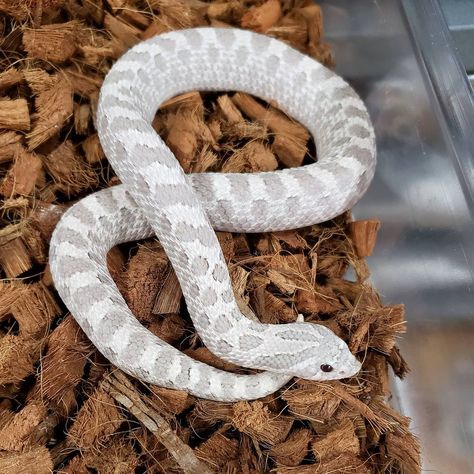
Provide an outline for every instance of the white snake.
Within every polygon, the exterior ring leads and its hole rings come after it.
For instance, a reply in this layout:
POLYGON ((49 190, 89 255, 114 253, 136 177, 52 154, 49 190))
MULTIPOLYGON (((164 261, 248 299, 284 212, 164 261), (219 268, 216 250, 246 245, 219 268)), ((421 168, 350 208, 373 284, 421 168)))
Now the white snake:
POLYGON ((103 83, 97 115, 97 128, 106 155, 123 184, 92 194, 71 207, 61 219, 51 240, 50 263, 55 285, 63 300, 89 338, 111 362, 133 376, 157 385, 186 390, 198 397, 226 401, 258 398, 274 392, 294 376, 312 380, 324 380, 350 377, 359 371, 360 365, 343 341, 324 326, 303 322, 275 325, 261 324, 244 317, 237 307, 229 275, 214 229, 236 232, 264 232, 297 228, 328 220, 352 207, 365 191, 373 176, 375 165, 375 142, 373 130, 364 104, 346 82, 322 65, 279 41, 256 33, 235 29, 197 28, 163 34, 135 46, 116 62, 103 83), (269 173, 241 174, 210 173, 185 175, 172 153, 150 124, 160 104, 176 95, 191 90, 241 90, 268 100, 275 100, 282 109, 308 127, 317 142, 318 163, 269 173), (193 322, 205 345, 221 358, 244 367, 265 370, 255 375, 239 375, 225 372, 189 358, 148 331, 133 316, 107 270, 106 255, 109 249, 119 243, 146 238, 157 234, 178 276, 193 322))

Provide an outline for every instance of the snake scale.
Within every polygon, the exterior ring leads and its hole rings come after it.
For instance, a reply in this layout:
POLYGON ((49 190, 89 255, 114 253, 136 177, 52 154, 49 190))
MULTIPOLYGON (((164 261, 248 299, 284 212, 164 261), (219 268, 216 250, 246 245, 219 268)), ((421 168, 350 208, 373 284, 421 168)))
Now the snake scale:
POLYGON ((275 325, 258 323, 243 316, 237 306, 225 260, 213 229, 235 232, 264 232, 298 228, 331 219, 354 205, 368 187, 375 169, 375 142, 373 129, 363 102, 344 80, 317 62, 275 39, 240 29, 196 28, 162 34, 136 45, 118 60, 107 75, 101 89, 96 122, 100 139, 106 155, 123 184, 92 194, 73 205, 60 220, 51 239, 50 264, 56 288, 66 305, 95 346, 114 364, 129 374, 156 385, 184 390, 203 398, 226 401, 253 399, 272 393, 295 376, 313 380, 326 380, 350 377, 359 371, 360 364, 342 340, 324 326, 305 322, 275 325), (211 91, 240 90, 277 103, 280 108, 306 126, 315 138, 318 155, 317 163, 295 168, 251 174, 206 173, 186 175, 170 150, 150 125, 159 105, 177 94, 192 90, 211 91), (264 371, 250 375, 228 373, 192 359, 152 334, 134 317, 107 270, 106 255, 110 248, 120 243, 146 238, 157 235, 176 272, 194 325, 207 348, 221 358, 238 365, 264 371))

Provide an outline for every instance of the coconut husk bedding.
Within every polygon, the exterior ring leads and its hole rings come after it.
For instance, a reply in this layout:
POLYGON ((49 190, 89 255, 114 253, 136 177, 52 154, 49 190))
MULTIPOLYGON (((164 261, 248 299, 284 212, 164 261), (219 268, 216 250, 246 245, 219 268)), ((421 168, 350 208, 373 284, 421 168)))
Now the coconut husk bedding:
MULTIPOLYGON (((48 267, 48 244, 52 231, 65 209, 86 194, 120 183, 103 154, 94 124, 98 95, 104 75, 119 56, 141 40, 169 30, 204 25, 241 27, 264 33, 288 43, 330 67, 334 64, 330 46, 324 42, 321 9, 309 0, 226 1, 220 2, 153 0, 70 0, 18 1, 0 0, 0 222, 0 473, 188 473, 420 473, 419 443, 409 430, 409 420, 390 406, 389 370, 402 379, 409 370, 395 342, 405 329, 403 305, 385 306, 370 282, 366 257, 372 253, 380 224, 377 220, 353 221, 349 212, 331 221, 298 230, 265 234, 218 234, 242 313, 266 323, 289 323, 301 312, 306 320, 327 326, 346 341, 364 365, 360 373, 348 380, 321 383, 295 379, 271 396, 251 402, 225 403, 198 399, 184 392, 151 386, 131 378, 109 364, 90 343, 56 293, 48 267)), ((235 90, 217 93, 190 92, 171 99, 160 108, 152 125, 167 143, 186 172, 257 172, 309 164, 318 158, 309 132, 273 105, 235 90)), ((158 240, 152 239, 114 247, 108 255, 109 270, 136 317, 152 332, 195 359, 234 373, 251 372, 218 359, 203 346, 191 323, 176 276, 158 240)))

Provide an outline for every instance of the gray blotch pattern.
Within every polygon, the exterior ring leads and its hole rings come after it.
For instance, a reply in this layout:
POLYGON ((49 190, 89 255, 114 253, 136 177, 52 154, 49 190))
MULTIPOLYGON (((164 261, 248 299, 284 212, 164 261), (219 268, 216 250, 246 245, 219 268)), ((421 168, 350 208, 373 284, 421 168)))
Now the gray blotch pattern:
POLYGON ((103 82, 97 112, 97 127, 102 146, 112 166, 123 184, 88 196, 70 208, 58 224, 51 240, 50 255, 51 270, 57 290, 69 309, 90 339, 111 362, 129 374, 153 384, 187 391, 199 397, 224 401, 248 400, 268 396, 295 376, 313 380, 327 380, 352 376, 359 370, 360 364, 342 340, 324 326, 301 322, 282 325, 263 324, 246 318, 239 310, 221 249, 213 229, 235 232, 266 232, 299 228, 331 219, 351 207, 366 191, 375 170, 375 137, 366 108, 352 88, 331 71, 280 41, 247 31, 235 29, 198 28, 165 33, 138 44, 117 61, 103 82), (172 153, 150 125, 159 105, 176 94, 196 90, 240 90, 278 103, 287 113, 307 127, 315 138, 319 162, 304 167, 247 175, 207 173, 186 176, 172 153), (241 366, 267 371, 253 375, 241 375, 224 372, 190 358, 158 338, 140 324, 130 311, 109 274, 106 263, 107 252, 113 245, 157 235, 176 272, 193 322, 204 344, 220 358, 241 366), (320 371, 321 364, 331 364, 335 370, 329 373, 320 371))

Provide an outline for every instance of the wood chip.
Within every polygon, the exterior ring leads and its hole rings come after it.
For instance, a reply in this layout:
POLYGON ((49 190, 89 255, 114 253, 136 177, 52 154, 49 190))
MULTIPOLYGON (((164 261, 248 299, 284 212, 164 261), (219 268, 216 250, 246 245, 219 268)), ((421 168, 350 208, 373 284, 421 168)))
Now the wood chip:
POLYGON ((0 92, 13 86, 19 83, 24 79, 23 73, 14 67, 11 67, 0 74, 0 92))
POLYGON ((261 287, 253 293, 252 303, 261 322, 270 324, 295 322, 297 318, 297 313, 280 299, 274 296, 273 294, 261 287))
POLYGON ((59 64, 64 62, 72 57, 76 51, 77 39, 76 37, 79 26, 79 21, 74 20, 66 23, 45 25, 35 29, 25 28, 23 34, 23 43, 29 57, 59 64))
POLYGON ((99 138, 97 134, 93 134, 88 136, 82 143, 81 145, 88 163, 93 165, 105 159, 105 155, 101 146, 99 138))
POLYGON ((303 428, 295 431, 289 435, 285 441, 272 447, 268 454, 280 465, 287 466, 298 466, 305 459, 308 454, 308 449, 309 443, 313 436, 311 430, 303 428))
POLYGON ((165 315, 167 314, 178 313, 180 309, 182 296, 183 296, 180 284, 172 267, 169 264, 166 275, 162 280, 162 285, 158 293, 153 306, 152 313, 157 314, 165 315))
POLYGON ((54 86, 43 91, 38 94, 35 100, 35 106, 36 112, 32 130, 27 134, 28 148, 33 150, 52 137, 58 134, 60 130, 68 118, 72 116, 73 110, 72 90, 69 84, 65 78, 58 76, 57 81, 54 86))
POLYGON ((71 141, 65 141, 45 157, 44 162, 48 173, 53 179, 56 185, 56 189, 69 197, 88 189, 95 188, 98 184, 98 179, 96 174, 92 168, 77 153, 71 141))
POLYGON ((86 450, 90 449, 99 442, 99 444, 105 443, 117 429, 125 419, 119 408, 113 398, 102 387, 98 387, 94 392, 86 401, 77 414, 74 422, 68 432, 68 439, 76 446, 81 449, 86 450))
POLYGON ((85 135, 88 129, 91 117, 90 105, 86 103, 82 104, 74 103, 74 128, 76 133, 80 135, 85 135))
POLYGON ((230 158, 228 158, 222 168, 222 172, 246 172, 269 171, 274 171, 278 166, 278 162, 270 149, 262 143, 258 141, 252 141, 247 144, 232 154, 230 158))
POLYGON ((197 457, 202 460, 215 469, 225 464, 229 461, 237 458, 239 449, 239 445, 238 441, 234 439, 230 439, 218 432, 216 432, 207 440, 202 443, 194 450, 197 457))
POLYGON ((0 453, 0 472, 11 473, 45 474, 53 471, 53 464, 49 450, 46 447, 38 446, 21 452, 0 453))
POLYGON ((106 11, 104 19, 104 25, 123 45, 124 50, 129 48, 133 46, 139 42, 141 33, 139 29, 128 24, 124 21, 113 15, 106 11))
POLYGON ((307 143, 309 138, 309 134, 307 130, 299 124, 291 120, 282 113, 272 108, 266 108, 249 95, 239 92, 232 97, 233 101, 242 112, 249 117, 262 123, 275 133, 275 136, 272 148, 275 152, 281 162, 288 167, 300 166, 307 152, 307 143))
POLYGON ((154 386, 149 387, 153 394, 153 402, 159 406, 164 414, 178 415, 192 406, 195 402, 195 398, 186 392, 185 391, 177 390, 154 386))
POLYGON ((15 335, 7 335, 0 338, 0 386, 10 384, 16 384, 24 379, 33 372, 33 365, 39 356, 39 342, 30 339, 15 335))
POLYGON ((346 419, 334 427, 332 431, 323 436, 316 437, 311 444, 311 446, 313 453, 318 460, 333 458, 345 453, 351 453, 357 456, 360 452, 360 444, 355 432, 355 428, 353 424, 350 420, 346 419))
POLYGON ((4 425, 0 432, 0 450, 11 451, 20 451, 27 447, 29 438, 46 415, 46 408, 41 402, 35 401, 30 402, 11 418, 9 422, 4 425))
POLYGON ((117 471, 125 474, 135 472, 135 469, 139 463, 139 457, 132 443, 132 440, 119 436, 114 436, 103 446, 98 450, 93 450, 87 451, 84 455, 84 464, 91 470, 105 474, 117 474, 117 471))
POLYGON ((371 256, 375 245, 378 231, 380 227, 380 221, 376 220, 365 220, 363 221, 358 221, 350 222, 348 226, 349 233, 356 251, 357 256, 360 258, 371 256))
POLYGON ((28 196, 32 195, 36 184, 40 187, 45 184, 43 165, 41 160, 37 154, 26 151, 22 146, 16 148, 16 151, 13 165, 8 172, 0 186, 0 194, 7 196, 19 195, 28 196))
POLYGON ((22 286, 22 295, 10 306, 10 312, 19 324, 21 335, 28 338, 32 338, 41 339, 46 336, 55 317, 60 314, 60 309, 49 289, 40 282, 22 286))
POLYGON ((19 151, 19 148, 21 148, 21 142, 22 138, 20 134, 13 131, 7 131, 5 132, 0 132, 0 164, 11 161, 19 151))
POLYGON ((19 131, 26 131, 30 130, 30 118, 27 100, 22 98, 13 100, 3 98, 0 102, 0 128, 19 131))
POLYGON ((241 18, 241 26, 261 33, 264 33, 280 19, 282 13, 280 3, 278 0, 268 0, 260 6, 251 7, 241 18))
POLYGON ((211 474, 211 472, 204 463, 197 458, 191 448, 181 440, 171 428, 164 418, 159 415, 153 408, 141 400, 140 396, 124 375, 117 372, 116 375, 107 379, 104 384, 111 396, 119 403, 129 410, 168 450, 185 473, 194 474, 211 474))
POLYGON ((7 277, 12 278, 16 277, 29 270, 32 266, 32 261, 28 250, 21 236, 21 231, 19 227, 11 224, 0 231, 0 265, 7 277))
POLYGON ((130 261, 127 271, 126 279, 127 285, 126 292, 124 296, 130 308, 136 317, 142 322, 146 321, 151 322, 153 319, 152 313, 156 298, 163 286, 166 277, 170 270, 168 259, 161 247, 156 246, 144 246, 140 247, 137 253, 130 261))
POLYGON ((84 373, 84 368, 87 361, 86 357, 92 351, 92 347, 82 331, 70 314, 53 330, 48 340, 47 350, 42 360, 42 377, 39 389, 42 398, 54 403, 61 414, 66 417, 75 407, 75 394, 70 395, 80 381, 84 373))
POLYGON ((286 438, 293 424, 293 419, 287 416, 271 414, 268 409, 260 401, 248 402, 243 401, 236 403, 233 407, 232 424, 240 431, 249 435, 253 438, 270 446, 280 443, 286 438))

